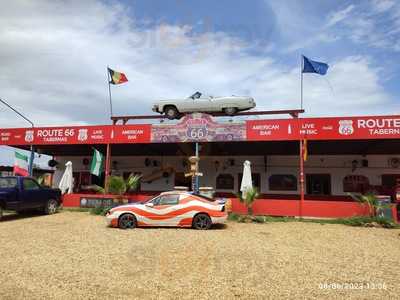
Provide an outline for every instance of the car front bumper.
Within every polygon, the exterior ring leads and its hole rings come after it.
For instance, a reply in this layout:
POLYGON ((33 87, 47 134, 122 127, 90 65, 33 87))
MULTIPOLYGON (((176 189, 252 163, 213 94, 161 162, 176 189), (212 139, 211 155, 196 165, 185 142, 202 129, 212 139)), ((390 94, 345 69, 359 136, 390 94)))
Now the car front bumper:
POLYGON ((108 214, 107 216, 106 214, 106 221, 108 226, 113 227, 118 227, 118 216, 112 214, 108 214))

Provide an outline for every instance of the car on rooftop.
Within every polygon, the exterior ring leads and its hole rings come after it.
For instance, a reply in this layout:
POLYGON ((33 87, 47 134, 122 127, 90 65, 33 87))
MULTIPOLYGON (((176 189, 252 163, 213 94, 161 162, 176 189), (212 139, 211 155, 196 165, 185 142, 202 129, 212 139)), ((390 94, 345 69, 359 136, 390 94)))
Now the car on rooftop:
POLYGON ((225 204, 203 196, 187 192, 173 191, 162 193, 148 201, 119 206, 113 208, 107 212, 106 216, 109 226, 124 229, 132 229, 138 227, 158 227, 162 226, 173 227, 191 227, 195 229, 202 230, 210 229, 213 224, 224 224, 227 219, 227 212, 225 208, 225 204))
POLYGON ((244 96, 232 96, 220 97, 206 96, 199 92, 197 92, 185 99, 180 99, 158 100, 153 106, 152 110, 161 114, 165 114, 168 119, 178 119, 182 114, 198 112, 208 113, 219 112, 225 113, 226 115, 233 116, 238 112, 248 110, 256 107, 256 103, 252 97, 244 96))

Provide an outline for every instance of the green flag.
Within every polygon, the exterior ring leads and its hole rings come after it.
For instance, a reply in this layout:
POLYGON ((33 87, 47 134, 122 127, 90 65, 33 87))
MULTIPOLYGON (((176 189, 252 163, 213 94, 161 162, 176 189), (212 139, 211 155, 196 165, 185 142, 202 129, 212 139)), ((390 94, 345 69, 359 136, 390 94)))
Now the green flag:
POLYGON ((98 150, 94 149, 94 152, 91 164, 90 172, 94 175, 99 177, 102 171, 103 160, 103 156, 98 150))

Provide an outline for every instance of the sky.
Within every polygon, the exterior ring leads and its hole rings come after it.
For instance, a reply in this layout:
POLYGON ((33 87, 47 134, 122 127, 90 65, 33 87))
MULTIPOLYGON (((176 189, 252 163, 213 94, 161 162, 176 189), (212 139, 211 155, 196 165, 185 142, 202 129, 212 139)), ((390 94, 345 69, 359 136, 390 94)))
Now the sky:
MULTIPOLYGON (((300 107, 300 54, 315 60, 328 63, 330 68, 326 76, 304 74, 304 100, 305 116, 366 115, 398 114, 400 106, 400 67, 398 63, 400 54, 400 1, 392 0, 333 1, 291 0, 129 0, 120 1, 102 0, 69 1, 51 0, 15 0, 3 3, 0 12, 0 96, 33 120, 36 126, 48 126, 94 124, 110 124, 106 66, 124 72, 130 81, 126 84, 112 87, 114 114, 151 114, 152 102, 158 99, 186 97, 197 91, 217 96, 230 95, 249 95, 255 98, 258 110, 293 109, 300 107)), ((24 127, 29 125, 4 106, 0 106, 0 127, 24 127)))

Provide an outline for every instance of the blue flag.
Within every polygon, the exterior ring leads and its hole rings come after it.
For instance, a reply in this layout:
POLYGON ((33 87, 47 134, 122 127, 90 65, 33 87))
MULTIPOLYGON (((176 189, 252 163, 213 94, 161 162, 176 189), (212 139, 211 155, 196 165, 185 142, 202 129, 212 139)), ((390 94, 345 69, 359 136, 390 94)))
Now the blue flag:
POLYGON ((315 61, 311 60, 304 56, 302 56, 303 60, 303 66, 302 73, 316 73, 321 75, 325 75, 326 74, 329 67, 329 65, 325 63, 315 61))

